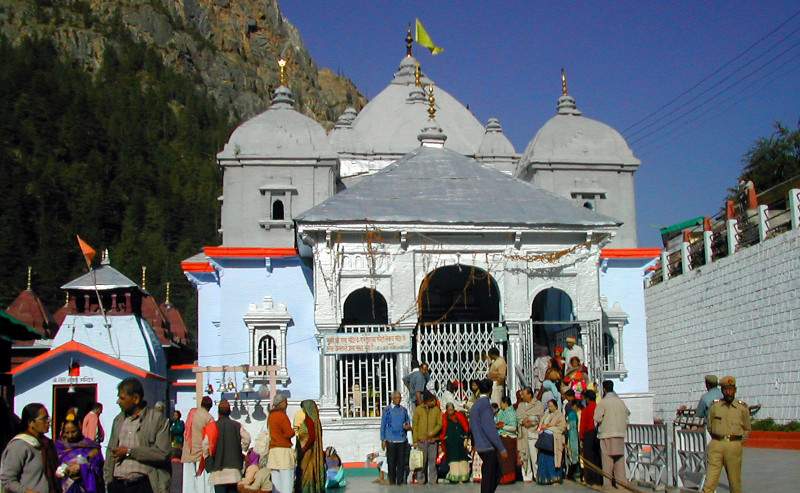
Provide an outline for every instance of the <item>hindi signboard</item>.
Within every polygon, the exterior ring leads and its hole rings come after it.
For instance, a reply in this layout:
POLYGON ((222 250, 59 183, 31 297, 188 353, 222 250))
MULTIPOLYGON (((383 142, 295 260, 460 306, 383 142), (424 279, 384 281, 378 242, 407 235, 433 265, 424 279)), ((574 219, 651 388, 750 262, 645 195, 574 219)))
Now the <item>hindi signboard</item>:
POLYGON ((412 347, 411 336, 411 331, 398 331, 375 332, 353 333, 342 333, 324 334, 323 352, 327 355, 373 353, 391 353, 410 352, 412 347))

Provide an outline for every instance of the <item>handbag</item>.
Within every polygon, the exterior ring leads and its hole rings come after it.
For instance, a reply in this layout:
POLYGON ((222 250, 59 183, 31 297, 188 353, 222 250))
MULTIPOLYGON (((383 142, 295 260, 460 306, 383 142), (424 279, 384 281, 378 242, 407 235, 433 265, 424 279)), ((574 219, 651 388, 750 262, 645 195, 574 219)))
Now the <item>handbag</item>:
POLYGON ((541 432, 534 446, 540 451, 550 453, 550 454, 554 453, 554 437, 552 433, 548 432, 541 432))
POLYGON ((411 449, 409 457, 409 469, 413 470, 422 468, 424 464, 424 459, 422 450, 418 449, 411 449))

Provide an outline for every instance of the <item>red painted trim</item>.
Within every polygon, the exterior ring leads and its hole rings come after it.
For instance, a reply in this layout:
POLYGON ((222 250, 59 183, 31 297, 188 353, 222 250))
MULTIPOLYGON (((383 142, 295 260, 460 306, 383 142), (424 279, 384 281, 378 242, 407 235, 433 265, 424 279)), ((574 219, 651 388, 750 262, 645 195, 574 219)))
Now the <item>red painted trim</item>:
POLYGON ((190 387, 194 388, 196 384, 195 382, 174 382, 170 384, 173 387, 190 387))
MULTIPOLYGON (((345 469, 365 468, 364 462, 349 462, 345 463, 343 462, 342 464, 345 469)), ((374 468, 376 464, 374 462, 370 464, 370 468, 374 468)))
POLYGON ((179 365, 174 365, 169 367, 170 370, 189 370, 194 368, 198 366, 197 364, 183 364, 179 365))
POLYGON ((181 266, 182 270, 186 272, 203 273, 210 272, 214 272, 214 270, 208 262, 181 262, 181 266))
POLYGON ((800 433, 796 432, 779 432, 757 431, 752 431, 748 440, 743 444, 745 447, 779 449, 786 450, 800 450, 800 433))
POLYGON ((95 359, 133 374, 142 378, 150 378, 163 381, 168 381, 165 377, 149 372, 143 369, 112 357, 75 341, 71 341, 67 343, 44 353, 16 367, 9 373, 13 375, 19 374, 33 367, 62 353, 71 352, 77 352, 86 355, 95 359))
POLYGON ((601 253, 601 258, 656 258, 660 257, 662 249, 658 248, 634 248, 630 249, 603 249, 601 253))
POLYGON ((227 258, 243 258, 280 257, 293 256, 299 254, 296 248, 257 248, 235 247, 204 247, 204 252, 208 257, 227 258))

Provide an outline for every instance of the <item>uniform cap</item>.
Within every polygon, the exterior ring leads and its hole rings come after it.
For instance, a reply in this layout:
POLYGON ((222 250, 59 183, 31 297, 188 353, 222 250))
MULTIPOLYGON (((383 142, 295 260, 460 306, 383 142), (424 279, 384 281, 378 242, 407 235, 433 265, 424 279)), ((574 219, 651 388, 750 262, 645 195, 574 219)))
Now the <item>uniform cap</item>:
POLYGON ((717 385, 718 383, 718 379, 716 375, 706 375, 705 378, 705 382, 708 384, 713 385, 717 385))
POLYGON ((567 342, 576 342, 576 338, 573 336, 568 336, 566 339, 567 342))
POLYGON ((726 376, 719 381, 719 385, 722 387, 732 386, 736 387, 736 380, 735 378, 730 376, 726 376))

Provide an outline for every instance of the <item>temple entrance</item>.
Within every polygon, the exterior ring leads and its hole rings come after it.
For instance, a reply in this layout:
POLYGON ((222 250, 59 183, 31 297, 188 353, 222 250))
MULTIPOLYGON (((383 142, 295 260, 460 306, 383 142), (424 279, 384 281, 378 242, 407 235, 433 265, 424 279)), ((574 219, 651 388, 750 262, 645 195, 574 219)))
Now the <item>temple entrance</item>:
POLYGON ((500 321, 500 297, 496 282, 488 272, 473 266, 456 265, 439 268, 428 274, 421 286, 418 298, 420 317, 416 330, 414 354, 418 363, 428 363, 435 390, 442 388, 449 382, 458 382, 462 387, 465 398, 470 380, 485 377, 489 367, 488 350, 496 346, 505 355, 505 343, 495 343, 492 329, 505 327, 500 321))
POLYGON ((97 384, 76 384, 74 385, 53 385, 53 408, 52 416, 53 436, 57 437, 61 426, 67 415, 68 410, 74 407, 78 408, 78 414, 77 418, 82 422, 83 417, 91 410, 93 405, 97 400, 97 384))
POLYGON ((580 331, 574 322, 575 318, 573 303, 570 296, 565 292, 557 288, 548 288, 537 294, 532 304, 531 319, 534 323, 533 328, 533 339, 534 345, 547 347, 551 352, 557 346, 563 346, 568 335, 575 335, 580 341, 580 331))
MULTIPOLYGON (((366 353, 341 355, 337 357, 339 410, 343 417, 378 417, 390 401, 390 394, 394 387, 394 380, 396 361, 396 353, 366 353)), ((393 330, 388 324, 388 314, 387 303, 382 293, 370 288, 361 288, 351 293, 344 302, 343 317, 339 332, 344 333, 383 332, 393 330)))

